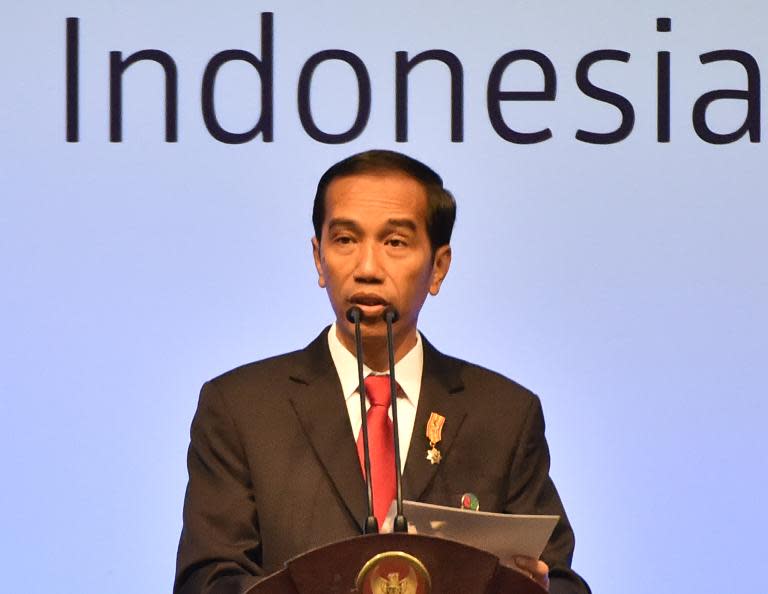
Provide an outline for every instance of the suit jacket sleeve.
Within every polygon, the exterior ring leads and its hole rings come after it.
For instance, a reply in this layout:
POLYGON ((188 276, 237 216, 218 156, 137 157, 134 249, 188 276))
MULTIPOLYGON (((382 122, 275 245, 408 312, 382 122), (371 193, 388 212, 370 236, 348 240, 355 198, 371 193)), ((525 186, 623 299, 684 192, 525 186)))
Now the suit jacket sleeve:
POLYGON ((250 482, 250 475, 244 451, 225 398, 210 381, 202 387, 197 411, 192 423, 188 462, 189 481, 184 504, 184 524, 179 545, 174 594, 240 594, 256 583, 264 573, 260 565, 261 547, 258 518, 250 482))
POLYGON ((545 436, 545 425, 540 400, 534 396, 530 402, 523 428, 520 445, 514 456, 510 470, 510 478, 505 509, 506 513, 530 513, 560 515, 560 519, 549 542, 542 555, 542 560, 550 566, 550 594, 589 594, 590 590, 587 584, 570 568, 575 542, 574 535, 561 501, 549 474, 550 460, 549 451, 545 436))

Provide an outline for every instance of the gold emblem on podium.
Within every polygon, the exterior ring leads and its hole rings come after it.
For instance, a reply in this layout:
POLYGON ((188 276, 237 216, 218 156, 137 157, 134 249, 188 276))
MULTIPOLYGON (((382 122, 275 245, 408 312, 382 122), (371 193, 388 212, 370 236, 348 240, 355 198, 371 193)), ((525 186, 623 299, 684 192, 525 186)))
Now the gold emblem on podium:
POLYGON ((376 555, 367 561, 357 576, 355 594, 431 594, 431 577, 425 566, 416 557, 401 551, 389 551, 376 555))

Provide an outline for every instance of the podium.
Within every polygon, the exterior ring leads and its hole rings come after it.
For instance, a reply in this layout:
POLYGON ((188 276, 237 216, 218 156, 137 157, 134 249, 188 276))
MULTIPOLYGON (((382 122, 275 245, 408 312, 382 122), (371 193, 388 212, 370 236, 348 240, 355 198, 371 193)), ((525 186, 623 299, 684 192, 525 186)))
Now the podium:
POLYGON ((521 573, 502 564, 494 554, 456 542, 428 536, 403 534, 375 534, 355 537, 317 548, 286 562, 284 568, 266 578, 249 590, 247 594, 428 594, 547 594, 540 585, 521 573))

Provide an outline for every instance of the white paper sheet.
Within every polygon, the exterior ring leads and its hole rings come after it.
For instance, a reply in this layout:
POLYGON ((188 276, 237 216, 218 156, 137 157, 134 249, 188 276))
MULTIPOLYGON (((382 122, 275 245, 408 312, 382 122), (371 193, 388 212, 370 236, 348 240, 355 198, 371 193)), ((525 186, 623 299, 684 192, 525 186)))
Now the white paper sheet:
MULTIPOLYGON (((502 562, 509 564, 515 556, 527 556, 535 559, 539 558, 559 519, 558 515, 515 515, 466 510, 410 501, 403 502, 403 512, 409 523, 409 532, 438 537, 460 542, 490 552, 499 557, 502 562)), ((382 532, 390 532, 395 512, 394 501, 382 528, 382 532)))

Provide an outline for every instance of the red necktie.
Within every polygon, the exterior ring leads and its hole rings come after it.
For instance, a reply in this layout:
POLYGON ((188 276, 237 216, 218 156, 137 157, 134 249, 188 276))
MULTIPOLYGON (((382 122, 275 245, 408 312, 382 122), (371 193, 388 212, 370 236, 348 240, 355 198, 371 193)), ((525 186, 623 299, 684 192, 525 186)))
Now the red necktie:
MULTIPOLYGON (((367 414, 367 420, 374 503, 374 508, 373 512, 381 527, 396 493, 395 462, 393 436, 393 426, 388 414, 391 399, 389 375, 369 375, 365 380, 365 386, 366 394, 370 404, 367 414)), ((357 440, 357 448, 363 474, 365 476, 362 428, 357 440)))

